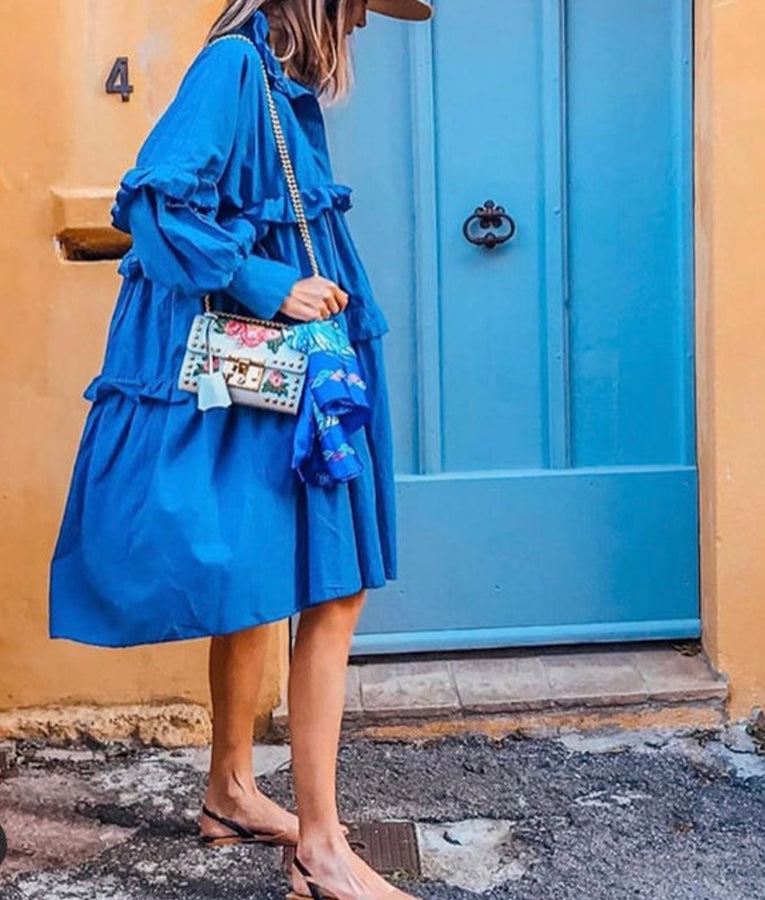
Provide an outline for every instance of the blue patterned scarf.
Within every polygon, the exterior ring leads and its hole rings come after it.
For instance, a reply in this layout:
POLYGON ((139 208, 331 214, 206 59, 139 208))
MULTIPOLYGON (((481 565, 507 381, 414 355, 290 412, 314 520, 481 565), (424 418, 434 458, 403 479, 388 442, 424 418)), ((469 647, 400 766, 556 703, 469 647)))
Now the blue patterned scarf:
POLYGON ((303 481, 323 486, 350 480, 359 474, 362 466, 347 437, 369 421, 370 407, 367 397, 367 387, 360 370, 357 356, 344 331, 334 318, 329 321, 314 321, 301 324, 287 332, 287 344, 308 356, 306 381, 295 431, 292 466, 303 481))

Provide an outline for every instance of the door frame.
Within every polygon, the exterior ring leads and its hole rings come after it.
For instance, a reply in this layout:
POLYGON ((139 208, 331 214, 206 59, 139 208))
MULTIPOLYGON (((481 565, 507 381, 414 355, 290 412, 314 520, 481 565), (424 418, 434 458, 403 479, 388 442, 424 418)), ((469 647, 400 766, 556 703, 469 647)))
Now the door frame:
MULTIPOLYGON (((416 403, 419 465, 416 474, 396 475, 399 492, 416 490, 421 477, 441 475, 441 370, 438 231, 432 226, 438 221, 437 208, 434 35, 431 28, 410 29, 406 36, 409 55, 410 122, 413 154, 412 172, 414 228, 414 256, 415 338, 417 373, 415 390, 418 397, 428 396, 430 403, 416 403)), ((486 628, 482 627, 420 631, 403 634, 385 631, 356 634, 353 645, 353 656, 442 651, 445 642, 451 650, 477 650, 505 645, 574 643, 579 632, 583 641, 619 641, 697 637, 700 633, 700 587, 698 583, 695 614, 669 623, 649 618, 602 625, 486 628)), ((549 212, 543 223, 545 245, 558 248, 545 263, 548 280, 556 281, 565 266, 565 172, 559 161, 566 156, 565 103, 551 102, 565 93, 566 85, 561 60, 565 45, 567 0, 543 0, 540 10, 542 52, 541 65, 545 131, 558 137, 545 142, 545 191, 563 208, 564 214, 549 212)), ((684 190, 693 193, 695 128, 694 91, 689 79, 683 75, 669 89, 677 92, 678 125, 682 125, 682 141, 678 153, 684 190)), ((684 243, 679 289, 683 299, 683 324, 693 357, 696 351, 694 274, 696 235, 692 197, 684 212, 684 228, 692 232, 684 243)), ((685 452, 698 470, 698 453, 696 449, 695 374, 690 364, 682 375, 685 400, 678 416, 693 419, 695 428, 686 429, 685 452)), ((672 0, 683 4, 676 15, 676 50, 692 60, 694 42, 692 0, 672 0)), ((553 442, 551 462, 564 467, 568 453, 563 441, 553 442)), ((550 396, 564 396, 568 388, 555 376, 547 386, 550 396)), ((556 372, 555 355, 565 338, 560 334, 550 344, 551 372, 556 372)), ((687 522, 687 535, 693 527, 698 549, 698 505, 695 523, 687 522)), ((696 553, 694 579, 700 575, 700 559, 696 553)), ((556 406, 567 408, 566 401, 551 405, 551 417, 556 406)), ((548 474, 560 474, 558 467, 548 474)))

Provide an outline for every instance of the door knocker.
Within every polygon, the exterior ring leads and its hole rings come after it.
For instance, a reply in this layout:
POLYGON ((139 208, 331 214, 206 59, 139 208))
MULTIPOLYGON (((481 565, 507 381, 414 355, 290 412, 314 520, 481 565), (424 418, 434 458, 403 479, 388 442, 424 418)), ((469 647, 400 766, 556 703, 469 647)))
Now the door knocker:
POLYGON ((486 200, 483 206, 477 207, 472 215, 465 220, 462 228, 464 236, 470 243, 491 249, 510 240, 516 234, 516 224, 512 217, 506 212, 504 207, 491 200, 486 200), (496 230, 504 228, 500 233, 496 230), (477 222, 477 227, 473 224, 477 222))

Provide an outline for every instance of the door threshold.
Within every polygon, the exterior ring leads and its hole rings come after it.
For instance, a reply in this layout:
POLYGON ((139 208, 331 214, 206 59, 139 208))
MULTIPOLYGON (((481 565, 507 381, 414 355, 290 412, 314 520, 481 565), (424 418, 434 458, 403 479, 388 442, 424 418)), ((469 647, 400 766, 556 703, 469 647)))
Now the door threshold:
MULTIPOLYGON (((729 680, 713 669, 697 641, 680 643, 650 642, 607 645, 585 645, 379 658, 353 662, 348 669, 343 727, 345 734, 390 739, 480 732, 499 735, 519 730, 535 733, 601 727, 715 727, 723 722, 729 680)), ((287 727, 287 711, 284 705, 273 712, 273 731, 284 735, 287 727)))

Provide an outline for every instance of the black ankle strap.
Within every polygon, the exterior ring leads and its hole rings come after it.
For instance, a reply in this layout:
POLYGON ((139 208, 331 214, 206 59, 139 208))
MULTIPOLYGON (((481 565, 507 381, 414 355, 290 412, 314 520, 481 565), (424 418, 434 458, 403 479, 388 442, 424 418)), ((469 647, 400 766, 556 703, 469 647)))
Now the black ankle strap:
POLYGON ((218 814, 203 805, 202 810, 206 815, 214 819, 229 828, 242 837, 248 838, 254 836, 256 833, 237 822, 224 816, 218 814))
POLYGON ((294 857, 294 863, 300 874, 307 878, 312 877, 310 872, 305 865, 299 859, 296 854, 294 857))

